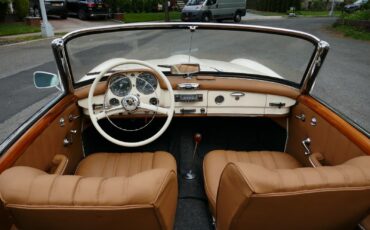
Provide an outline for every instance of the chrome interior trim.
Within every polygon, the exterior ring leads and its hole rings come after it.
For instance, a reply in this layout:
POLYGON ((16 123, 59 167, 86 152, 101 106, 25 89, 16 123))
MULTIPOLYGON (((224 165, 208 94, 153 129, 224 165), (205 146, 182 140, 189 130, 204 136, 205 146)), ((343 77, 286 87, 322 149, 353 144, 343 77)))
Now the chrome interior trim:
POLYGON ((301 92, 309 92, 310 83, 315 81, 310 80, 315 77, 317 72, 315 66, 320 56, 321 60, 325 57, 322 50, 328 50, 329 45, 315 36, 305 32, 281 28, 264 26, 231 24, 207 23, 170 22, 172 23, 134 23, 87 28, 74 31, 67 34, 62 38, 63 42, 62 44, 64 51, 63 60, 67 62, 66 64, 65 71, 69 76, 71 82, 73 82, 71 73, 69 69, 70 64, 67 57, 64 55, 67 53, 65 45, 72 39, 81 36, 97 33, 121 31, 128 30, 151 29, 187 29, 196 27, 197 30, 205 29, 224 30, 247 31, 276 34, 294 37, 306 40, 312 43, 316 48, 306 69, 304 76, 302 77, 301 92))
POLYGON ((314 84, 315 80, 320 68, 322 65, 329 50, 330 46, 326 41, 322 40, 318 42, 318 45, 313 59, 310 65, 310 67, 306 74, 306 76, 304 76, 304 79, 303 84, 301 88, 301 93, 304 94, 308 94, 308 93, 314 84))
POLYGON ((72 80, 72 76, 69 69, 67 60, 65 52, 64 40, 60 38, 57 38, 52 41, 51 45, 55 59, 59 73, 60 77, 64 80, 62 80, 64 89, 68 89, 68 92, 74 92, 74 89, 72 80))
POLYGON ((315 44, 315 45, 321 41, 320 39, 313 35, 305 32, 275 27, 262 26, 242 24, 218 23, 199 23, 177 22, 170 22, 168 23, 134 23, 114 25, 106 26, 102 26, 77 30, 64 35, 62 39, 66 42, 67 41, 74 38, 82 35, 87 34, 98 32, 110 32, 122 30, 137 29, 148 29, 152 28, 161 29, 171 28, 186 29, 190 27, 197 27, 197 29, 216 29, 220 30, 224 29, 239 30, 251 31, 260 32, 267 32, 291 36, 299 37, 310 41, 315 44))

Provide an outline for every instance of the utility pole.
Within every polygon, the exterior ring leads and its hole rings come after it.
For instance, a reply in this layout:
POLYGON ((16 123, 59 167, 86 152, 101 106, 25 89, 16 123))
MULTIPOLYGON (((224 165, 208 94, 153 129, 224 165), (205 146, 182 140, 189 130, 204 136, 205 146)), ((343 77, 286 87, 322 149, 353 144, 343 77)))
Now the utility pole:
POLYGON ((335 0, 332 0, 331 9, 329 13, 329 16, 333 16, 334 9, 335 5, 335 0))
POLYGON ((168 22, 170 21, 169 15, 169 11, 168 0, 164 0, 164 5, 163 3, 165 14, 165 21, 168 22))
POLYGON ((51 25, 48 21, 47 15, 46 12, 44 0, 39 0, 39 2, 42 18, 41 29, 41 33, 43 37, 53 37, 54 35, 53 27, 51 25))

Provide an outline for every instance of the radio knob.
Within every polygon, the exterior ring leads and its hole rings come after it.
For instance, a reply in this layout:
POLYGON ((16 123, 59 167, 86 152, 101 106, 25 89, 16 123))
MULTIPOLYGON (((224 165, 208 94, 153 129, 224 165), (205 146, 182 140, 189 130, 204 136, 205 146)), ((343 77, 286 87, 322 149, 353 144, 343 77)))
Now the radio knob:
POLYGON ((224 102, 224 97, 221 95, 220 95, 215 98, 215 102, 216 104, 220 104, 224 102))

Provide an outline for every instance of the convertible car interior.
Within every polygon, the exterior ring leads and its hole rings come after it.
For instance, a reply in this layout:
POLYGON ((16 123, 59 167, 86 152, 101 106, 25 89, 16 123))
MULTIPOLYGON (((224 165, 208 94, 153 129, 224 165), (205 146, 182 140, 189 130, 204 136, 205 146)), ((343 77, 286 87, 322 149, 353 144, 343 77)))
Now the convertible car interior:
POLYGON ((343 118, 325 104, 309 93, 329 48, 327 43, 311 35, 300 32, 273 28, 251 26, 205 23, 164 23, 158 24, 133 24, 89 29, 73 32, 52 43, 59 74, 35 73, 35 85, 40 88, 54 86, 64 92, 31 120, 27 128, 15 133, 1 145, 0 172, 0 226, 5 229, 252 229, 370 229, 370 143, 368 134, 343 118), (298 58, 281 54, 285 49, 277 47, 276 66, 268 53, 256 56, 264 47, 249 47, 250 57, 243 56, 244 50, 238 51, 229 44, 231 58, 221 59, 229 53, 217 54, 215 50, 202 44, 197 33, 210 33, 212 38, 208 43, 223 42, 228 31, 232 39, 256 39, 263 36, 268 43, 269 36, 283 37, 282 44, 295 47, 294 53, 307 61, 297 61, 300 67, 295 70, 287 58, 298 58), (168 48, 162 47, 164 54, 156 53, 155 37, 159 31, 169 37, 168 48), (297 52, 301 43, 304 50, 312 49, 304 54, 297 52), (177 47, 185 36, 190 42, 177 47), (301 74, 298 81, 289 77, 301 74), (243 37, 231 33, 249 33, 243 37))

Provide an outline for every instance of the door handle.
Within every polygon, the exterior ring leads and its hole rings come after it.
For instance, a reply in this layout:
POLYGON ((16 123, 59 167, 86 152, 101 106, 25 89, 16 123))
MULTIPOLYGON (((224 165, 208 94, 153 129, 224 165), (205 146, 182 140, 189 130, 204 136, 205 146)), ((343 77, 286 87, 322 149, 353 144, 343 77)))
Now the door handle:
POLYGON ((310 145, 311 141, 310 138, 307 138, 305 139, 301 142, 305 150, 305 155, 309 155, 311 154, 310 145))

